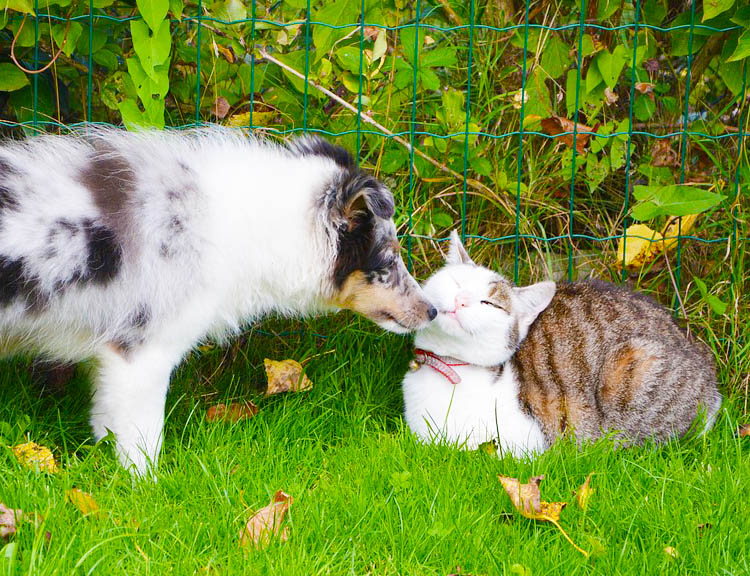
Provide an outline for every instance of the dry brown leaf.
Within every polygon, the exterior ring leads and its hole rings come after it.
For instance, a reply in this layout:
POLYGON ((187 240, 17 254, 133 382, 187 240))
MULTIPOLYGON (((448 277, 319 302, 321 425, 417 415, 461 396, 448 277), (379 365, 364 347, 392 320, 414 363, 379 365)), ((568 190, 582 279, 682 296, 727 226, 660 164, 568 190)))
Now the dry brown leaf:
POLYGON ((593 132, 593 129, 585 125, 578 123, 577 124, 569 119, 557 116, 552 116, 541 119, 541 125, 544 132, 549 135, 553 136, 558 134, 567 133, 558 139, 569 147, 573 147, 573 133, 574 127, 577 127, 576 144, 576 151, 581 154, 585 153, 585 148, 589 140, 591 135, 585 132, 593 132))
POLYGON ((380 28, 372 26, 365 26, 363 31, 366 40, 370 40, 372 41, 376 39, 380 31, 380 28))
POLYGON ((604 92, 605 100, 608 105, 611 105, 615 103, 619 100, 619 96, 608 87, 607 87, 604 92))
POLYGON ((511 499, 516 509, 525 517, 536 520, 550 521, 553 520, 556 522, 560 519, 560 513, 567 503, 563 502, 547 502, 541 501, 539 486, 545 475, 531 477, 528 483, 522 485, 518 479, 499 475, 499 479, 511 499))
POLYGON ((240 546, 246 546, 251 543, 256 546, 263 547, 267 546, 273 537, 278 536, 282 542, 288 540, 288 530, 286 526, 281 531, 281 524, 293 501, 292 497, 279 489, 274 495, 269 505, 257 511, 247 522, 241 531, 239 541, 240 546))
POLYGON ((585 481, 575 493, 577 505, 583 510, 587 509, 588 502, 594 491, 594 489, 590 487, 590 480, 593 473, 590 473, 587 477, 585 481))
POLYGON ((16 533, 17 525, 23 518, 23 512, 19 509, 14 509, 6 507, 3 503, 0 503, 0 538, 6 539, 16 533))
POLYGON ((568 504, 564 502, 547 502, 541 500, 539 486, 545 475, 531 477, 528 483, 522 484, 515 478, 498 475, 499 479, 517 511, 523 516, 533 520, 546 521, 554 524, 573 547, 588 558, 589 554, 574 543, 559 523, 561 511, 568 504))
POLYGON ((32 442, 28 442, 12 447, 12 450, 19 462, 24 466, 31 468, 35 468, 50 473, 56 473, 58 470, 58 466, 51 451, 45 447, 32 442))
POLYGON ((214 45, 217 52, 221 54, 227 62, 231 64, 235 62, 235 56, 233 50, 230 48, 217 43, 214 44, 214 45))
POLYGON ((289 391, 297 392, 307 390, 312 388, 312 383, 305 374, 302 365, 295 360, 289 359, 277 361, 265 358, 264 363, 267 377, 268 385, 266 392, 266 396, 289 391))
POLYGON ((658 167, 675 167, 680 165, 680 160, 677 151, 672 148, 669 139, 661 139, 656 141, 651 150, 651 157, 652 155, 651 165, 658 167))
POLYGON ((206 419, 210 422, 214 422, 218 421, 225 422, 232 422, 232 423, 251 418, 257 414, 259 410, 258 406, 250 401, 245 401, 241 403, 232 403, 228 405, 222 403, 212 406, 207 410, 206 419))
POLYGON ((644 94, 651 94, 653 100, 653 92, 654 86, 652 83, 642 82, 637 82, 634 87, 639 93, 644 94))
POLYGON ((216 98, 212 107, 212 114, 219 119, 223 119, 228 113, 230 109, 230 105, 225 98, 220 96, 216 98))
POLYGON ((74 505, 84 516, 91 516, 95 518, 98 518, 100 514, 98 505, 92 495, 77 488, 74 488, 66 491, 66 497, 70 503, 74 505))
POLYGON ((749 423, 739 427, 738 432, 739 437, 750 437, 750 423, 749 423))

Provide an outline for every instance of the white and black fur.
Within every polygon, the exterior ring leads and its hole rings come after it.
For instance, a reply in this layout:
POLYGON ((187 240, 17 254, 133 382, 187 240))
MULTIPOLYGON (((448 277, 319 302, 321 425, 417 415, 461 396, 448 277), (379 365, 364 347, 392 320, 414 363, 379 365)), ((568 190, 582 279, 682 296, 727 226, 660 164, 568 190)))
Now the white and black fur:
POLYGON ((72 362, 95 358, 95 384, 91 422, 97 440, 114 431, 121 461, 143 475, 155 461, 160 449, 166 395, 171 372, 189 350, 206 337, 236 332, 243 324, 268 314, 307 315, 348 308, 364 314, 389 331, 404 332, 423 327, 436 313, 402 263, 393 222, 394 201, 386 186, 359 170, 347 152, 317 137, 298 138, 286 147, 244 137, 240 132, 211 127, 188 132, 175 131, 130 133, 116 129, 96 130, 87 134, 43 137, 0 143, 0 351, 9 354, 26 350, 50 360, 72 362))

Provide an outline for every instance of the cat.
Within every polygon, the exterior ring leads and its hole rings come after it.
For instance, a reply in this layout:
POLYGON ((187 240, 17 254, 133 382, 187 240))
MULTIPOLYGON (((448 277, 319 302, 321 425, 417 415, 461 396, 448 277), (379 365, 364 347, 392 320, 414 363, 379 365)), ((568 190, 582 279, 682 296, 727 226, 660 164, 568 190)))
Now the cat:
POLYGON ((711 427, 723 400, 716 381, 713 357, 705 345, 686 336, 666 309, 644 295, 599 280, 565 283, 542 282, 519 288, 494 271, 474 263, 453 231, 445 265, 422 285, 426 296, 438 309, 438 317, 415 335, 416 357, 403 381, 405 421, 422 442, 446 441, 473 450, 484 442, 496 441, 499 450, 520 457, 543 452, 557 439, 571 432, 579 443, 612 432, 621 444, 636 444, 652 438, 656 443, 686 434, 700 415, 704 417, 703 433, 711 427))

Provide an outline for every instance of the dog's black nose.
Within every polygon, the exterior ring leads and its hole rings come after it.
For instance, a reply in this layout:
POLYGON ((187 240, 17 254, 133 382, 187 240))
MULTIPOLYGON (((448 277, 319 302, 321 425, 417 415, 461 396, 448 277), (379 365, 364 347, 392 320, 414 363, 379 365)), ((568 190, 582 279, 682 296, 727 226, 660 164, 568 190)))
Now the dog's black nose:
POLYGON ((434 319, 437 315, 437 311, 435 307, 431 305, 428 311, 428 316, 430 321, 434 319))

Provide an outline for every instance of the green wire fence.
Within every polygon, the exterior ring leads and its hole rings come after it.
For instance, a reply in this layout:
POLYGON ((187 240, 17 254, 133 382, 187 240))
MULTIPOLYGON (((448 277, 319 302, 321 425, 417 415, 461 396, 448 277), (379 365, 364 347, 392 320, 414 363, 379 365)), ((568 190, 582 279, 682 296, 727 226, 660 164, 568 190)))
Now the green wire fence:
MULTIPOLYGON (((523 275, 524 243, 564 247, 568 279, 576 277, 576 255, 582 245, 618 253, 611 267, 623 281, 628 276, 627 244, 655 238, 631 232, 636 186, 674 191, 687 184, 723 194, 692 233, 683 227, 684 206, 663 245, 675 238, 672 290, 679 294, 686 243, 720 247, 741 261, 747 236, 742 229, 742 190, 750 176, 747 166, 747 57, 750 53, 750 8, 728 1, 721 12, 696 0, 683 2, 603 0, 558 1, 338 0, 334 2, 231 0, 213 2, 92 0, 7 0, 0 32, 0 129, 7 134, 59 131, 93 123, 170 125, 185 128, 215 121, 278 136, 311 131, 338 139, 393 186, 399 204, 398 221, 411 267, 424 240, 444 240, 453 226, 475 243, 496 246, 507 262, 512 257, 514 279, 523 275), (595 205, 607 217, 582 220, 581 211, 595 205), (701 170, 709 174, 696 184, 695 177, 701 170), (708 159, 712 169, 695 168, 708 159), (667 154, 669 166, 656 156, 667 154), (697 59, 700 78, 693 77, 697 59)), ((742 279, 744 264, 730 264, 732 291, 742 279)), ((651 224, 656 232, 665 216, 661 213, 651 224)))

